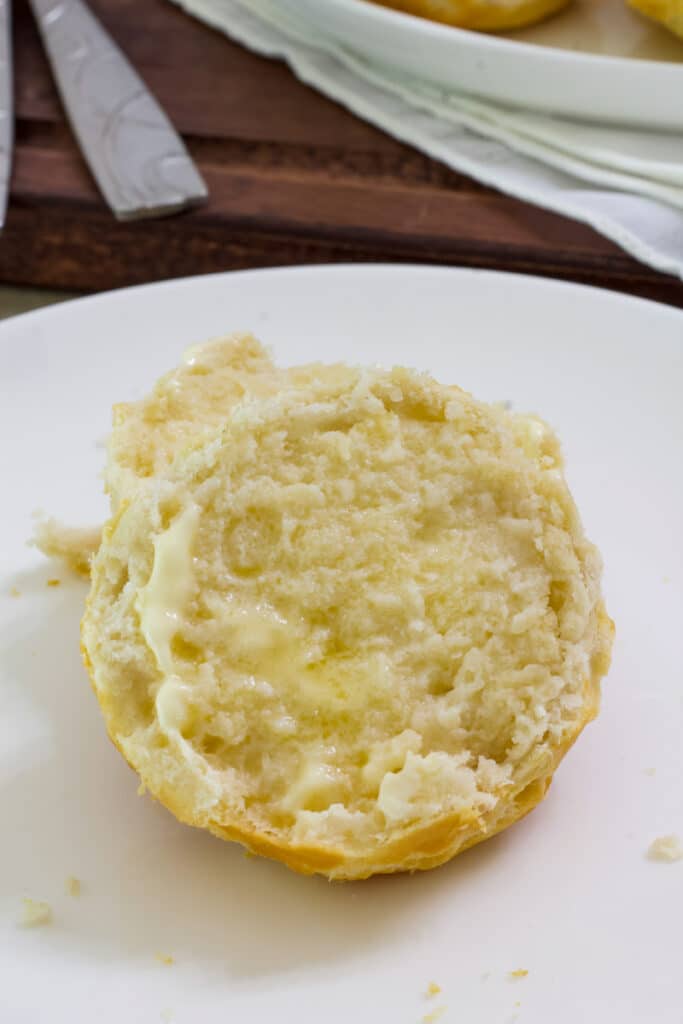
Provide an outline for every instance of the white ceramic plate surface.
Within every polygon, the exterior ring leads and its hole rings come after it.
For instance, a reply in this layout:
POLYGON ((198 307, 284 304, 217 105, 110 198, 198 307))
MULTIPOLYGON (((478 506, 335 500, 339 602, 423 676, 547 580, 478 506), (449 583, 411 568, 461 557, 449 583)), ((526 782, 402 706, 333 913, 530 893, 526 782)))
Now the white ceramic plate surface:
POLYGON ((683 831, 681 630, 683 621, 683 315, 675 310, 605 292, 518 276, 433 268, 353 266, 252 272, 191 279, 96 296, 1 323, 0 479, 3 487, 0 583, 0 1020, 5 1024, 123 1024, 252 1022, 256 1024, 416 1024, 443 1006, 440 1024, 643 1024, 680 1024, 683 863, 653 863, 644 854, 656 836, 683 831), (78 625, 86 589, 26 546, 37 506, 71 523, 95 522, 106 513, 98 472, 113 401, 140 396, 190 343, 237 328, 252 328, 284 363, 320 359, 413 364, 490 400, 506 399, 546 417, 562 436, 570 480, 589 534, 604 551, 606 600, 618 627, 613 666, 605 684, 603 710, 562 764, 546 801, 523 822, 434 872, 342 885, 296 876, 278 864, 244 857, 241 849, 181 825, 162 807, 136 795, 137 779, 110 744, 78 653, 78 625), (50 901, 55 923, 33 930, 17 926, 23 896, 50 901), (69 874, 83 880, 80 899, 64 893, 69 874), (430 1000, 422 994, 433 979, 443 991, 430 1000), (507 976, 519 967, 530 971, 521 981, 507 976), (174 956, 173 965, 158 963, 157 954, 174 956))
POLYGON ((577 118, 680 130, 683 126, 683 41, 625 7, 625 0, 577 0, 568 10, 538 25, 512 33, 494 35, 465 31, 360 0, 280 0, 282 6, 299 18, 304 17, 328 38, 376 63, 383 64, 448 88, 464 91, 501 103, 577 118))

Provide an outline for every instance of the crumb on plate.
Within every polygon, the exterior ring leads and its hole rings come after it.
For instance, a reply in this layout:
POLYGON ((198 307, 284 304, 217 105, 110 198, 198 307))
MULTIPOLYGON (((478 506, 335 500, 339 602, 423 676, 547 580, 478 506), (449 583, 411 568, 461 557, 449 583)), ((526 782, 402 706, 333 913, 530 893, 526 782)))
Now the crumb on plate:
POLYGON ((68 876, 65 881, 65 889, 68 895, 74 898, 80 897, 81 892, 81 883, 79 879, 74 876, 68 876))
POLYGON ((425 996, 429 998, 433 997, 438 994, 442 991, 441 987, 434 981, 430 981, 426 989, 425 996))
POLYGON ((14 598, 17 598, 21 596, 21 592, 17 586, 12 586, 9 592, 10 596, 14 598))
POLYGON ((155 953, 155 959, 161 964, 168 966, 173 965, 175 962, 174 958, 172 955, 159 952, 155 953))
POLYGON ((49 558, 57 560, 79 575, 89 578, 90 572, 90 561, 99 546, 101 535, 101 528, 77 528, 64 526, 52 518, 45 519, 41 514, 36 514, 39 520, 36 524, 30 546, 35 547, 49 558))
POLYGON ((49 578, 47 581, 47 586, 50 587, 56 587, 60 585, 62 581, 58 578, 49 578))
POLYGON ((529 973, 528 969, 519 968, 509 972, 509 979, 519 979, 527 977, 529 973))
POLYGON ((23 904, 22 913, 20 922, 23 927, 37 927, 47 925, 52 923, 53 917, 52 909, 49 903, 25 897, 22 902, 23 904))
POLYGON ((648 776, 652 777, 655 776, 656 772, 656 768, 652 767, 645 769, 644 773, 648 776))
POLYGON ((649 859, 668 862, 673 862, 683 859, 683 844, 678 836, 673 834, 657 837, 650 845, 647 852, 649 859))
POLYGON ((446 1006, 435 1007, 435 1009, 422 1017, 423 1024, 435 1024, 446 1011, 446 1006))

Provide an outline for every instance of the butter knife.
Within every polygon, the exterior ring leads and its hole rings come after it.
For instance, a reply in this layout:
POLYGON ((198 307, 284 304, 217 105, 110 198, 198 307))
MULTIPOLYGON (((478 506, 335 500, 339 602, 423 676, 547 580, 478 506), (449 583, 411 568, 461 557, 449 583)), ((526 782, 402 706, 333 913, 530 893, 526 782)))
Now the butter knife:
POLYGON ((0 229, 4 226, 6 215, 12 160, 14 129, 13 106, 12 63, 11 24, 10 0, 0 0, 0 229))
MULTIPOLYGON (((207 199, 207 188, 169 119, 124 55, 83 0, 29 0, 42 38, 63 103, 84 156, 105 199, 118 219, 125 220, 170 214, 207 199)), ((6 8, 7 0, 0 0, 6 8)))

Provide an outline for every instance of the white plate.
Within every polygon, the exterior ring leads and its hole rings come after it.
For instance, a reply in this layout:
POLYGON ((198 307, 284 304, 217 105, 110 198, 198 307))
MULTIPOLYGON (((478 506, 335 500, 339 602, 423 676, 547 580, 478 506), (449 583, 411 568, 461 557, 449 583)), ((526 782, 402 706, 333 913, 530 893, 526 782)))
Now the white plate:
POLYGON ((450 27, 359 0, 280 0, 280 5, 299 18, 304 17, 329 38, 366 58, 452 89, 465 91, 497 102, 589 120, 608 121, 674 129, 683 129, 683 42, 622 7, 626 0, 601 0, 602 10, 591 0, 579 0, 576 7, 539 26, 505 36, 483 34, 450 27), (627 54, 647 54, 651 59, 628 58, 627 54))
POLYGON ((681 1012, 680 951, 683 863, 652 863, 644 854, 654 836, 683 830, 681 632, 683 617, 683 405, 683 315, 675 310, 599 291, 515 276, 433 268, 336 267, 267 271, 199 278, 102 295, 20 317, 0 325, 3 388, 0 415, 2 502, 0 779, 2 818, 0 853, 0 1020, 5 1024, 134 1024, 171 1018, 179 1024, 236 1022, 318 1024, 416 1024, 442 1005, 440 1024, 507 1024, 518 1012, 520 1024, 595 1022, 678 1024, 681 1012), (78 654, 78 623, 86 588, 74 581, 46 587, 56 570, 25 544, 36 505, 72 522, 95 521, 106 511, 97 476, 112 402, 141 394, 189 343, 238 327, 253 328, 284 363, 317 358, 416 364, 487 399, 509 399, 548 418, 564 439, 569 475, 589 532, 605 553, 607 602, 618 627, 614 664, 606 683, 603 712, 564 761, 546 803, 509 831, 432 872, 341 886, 297 876, 275 863, 245 858, 239 848, 178 824, 161 806, 136 796, 137 780, 108 742, 78 654), (52 903, 54 925, 27 931, 16 926, 23 895, 52 903), (84 880, 80 900, 64 894, 67 874, 84 880), (433 1001, 421 995, 432 979, 444 989, 433 1001), (524 981, 507 979, 517 967, 530 970, 524 981), (156 962, 155 953, 175 956, 172 967, 156 962))

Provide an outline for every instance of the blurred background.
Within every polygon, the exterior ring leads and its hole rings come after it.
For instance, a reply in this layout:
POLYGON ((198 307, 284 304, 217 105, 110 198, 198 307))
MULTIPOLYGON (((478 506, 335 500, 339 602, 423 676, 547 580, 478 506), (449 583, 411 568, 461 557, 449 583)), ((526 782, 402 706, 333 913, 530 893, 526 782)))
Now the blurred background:
MULTIPOLYGON (((530 273, 599 285, 683 307, 683 285, 679 277, 663 273, 635 259, 591 227, 487 187, 391 137, 299 81, 282 60, 261 58, 164 0, 92 0, 91 7, 149 86, 182 136, 209 189, 209 201, 195 209, 162 219, 117 222, 103 201, 69 128, 28 3, 16 0, 13 13, 16 138, 8 213, 0 241, 0 312, 4 316, 63 297, 173 277, 239 268, 337 261, 405 261, 441 263, 530 273)), ((683 42, 668 34, 669 44, 683 61, 683 42)))

